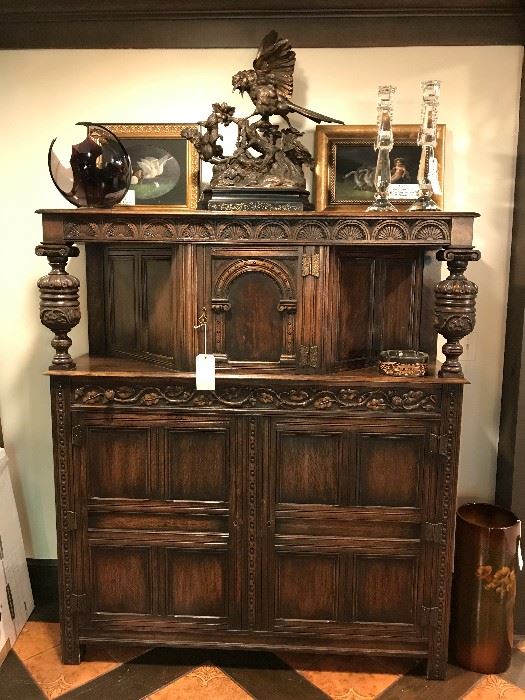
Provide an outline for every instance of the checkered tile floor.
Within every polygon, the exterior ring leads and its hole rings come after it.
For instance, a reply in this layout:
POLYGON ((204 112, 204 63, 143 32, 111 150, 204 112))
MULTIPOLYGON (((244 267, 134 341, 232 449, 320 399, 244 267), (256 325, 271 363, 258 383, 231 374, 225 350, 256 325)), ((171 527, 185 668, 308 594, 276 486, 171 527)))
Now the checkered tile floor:
POLYGON ((260 700, 371 700, 377 698, 384 700, 525 700, 525 642, 520 642, 515 649, 510 670, 499 676, 483 676, 450 665, 446 681, 425 681, 423 665, 414 666, 412 661, 395 659, 245 652, 214 652, 199 650, 153 649, 110 646, 88 648, 84 662, 77 666, 63 666, 60 660, 58 623, 29 621, 0 669, 0 700, 33 700, 47 698, 80 698, 90 700, 242 700, 249 698, 260 700))

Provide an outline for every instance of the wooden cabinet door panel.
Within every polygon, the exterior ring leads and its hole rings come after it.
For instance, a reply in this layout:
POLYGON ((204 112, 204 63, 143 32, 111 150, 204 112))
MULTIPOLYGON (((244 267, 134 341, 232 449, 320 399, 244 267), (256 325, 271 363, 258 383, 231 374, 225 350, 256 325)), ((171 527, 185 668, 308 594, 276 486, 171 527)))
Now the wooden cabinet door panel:
POLYGON ((129 245, 124 248, 111 246, 105 252, 104 262, 105 272, 105 301, 102 311, 105 311, 107 346, 109 354, 122 354, 140 357, 147 359, 173 363, 175 351, 174 342, 175 310, 173 301, 174 297, 174 268, 173 257, 175 248, 157 248, 154 252, 140 245, 129 245))
POLYGON ((152 615, 154 613, 153 604, 154 593, 152 585, 154 578, 151 551, 149 547, 127 547, 89 546, 89 564, 91 572, 91 584, 92 598, 91 608, 93 614, 107 613, 152 615))
POLYGON ((366 506, 379 506, 420 507, 422 471, 425 463, 425 433, 403 433, 393 434, 360 432, 357 436, 356 465, 356 504, 366 506))
POLYGON ((268 369, 294 366, 296 362, 296 321, 298 286, 298 248, 260 246, 256 248, 228 246, 220 248, 211 248, 205 251, 205 287, 202 293, 203 304, 211 309, 210 319, 211 343, 218 365, 268 369))
POLYGON ((175 501, 214 501, 229 502, 232 485, 232 471, 230 463, 230 447, 231 439, 228 433, 228 429, 225 425, 211 428, 199 427, 186 428, 182 427, 175 429, 169 427, 166 431, 167 449, 166 454, 167 488, 166 498, 175 501))
POLYGON ((173 300, 172 261, 170 252, 156 254, 151 252, 147 255, 143 255, 141 260, 142 296, 142 306, 141 325, 143 350, 148 355, 169 359, 174 357, 174 323, 173 300))
POLYGON ((313 432, 301 433, 281 432, 279 436, 275 478, 276 482, 276 500, 281 503, 313 503, 336 504, 341 502, 344 478, 343 467, 345 460, 346 445, 342 432, 313 432))
POLYGON ((106 305, 107 315, 106 322, 108 343, 110 352, 140 353, 140 347, 138 317, 138 300, 136 292, 137 263, 136 256, 131 252, 123 253, 108 255, 106 265, 107 278, 106 287, 106 305))
POLYGON ((403 349, 418 348, 422 346, 421 327, 421 294, 424 259, 422 251, 406 249, 376 251, 371 256, 370 251, 341 249, 332 253, 334 283, 328 292, 332 300, 333 312, 325 323, 326 335, 333 334, 332 365, 339 369, 360 366, 376 361, 380 349, 390 348, 403 349))
POLYGON ((279 309, 281 292, 277 282, 264 272, 251 272, 240 276, 232 281, 229 290, 229 312, 225 325, 225 353, 230 361, 266 362, 279 363, 282 352, 282 315, 279 309))
POLYGON ((338 297, 338 310, 336 326, 335 361, 339 366, 348 363, 352 365, 364 362, 370 359, 373 340, 374 320, 373 307, 376 264, 374 257, 356 256, 339 256, 338 261, 338 277, 336 289, 338 297))
POLYGON ((170 548, 166 550, 166 615, 196 618, 222 618, 226 619, 229 615, 228 594, 228 551, 191 550, 170 548))
POLYGON ((89 425, 86 430, 85 441, 85 451, 86 487, 88 499, 149 499, 152 494, 152 464, 154 457, 151 452, 151 429, 144 427, 122 427, 117 430, 111 427, 89 425))
POLYGON ((338 559, 337 555, 332 554, 281 552, 276 557, 275 619, 286 620, 323 621, 333 620, 337 619, 337 589, 338 559))
POLYGON ((77 436, 73 456, 80 466, 74 488, 76 501, 87 505, 75 515, 80 546, 78 556, 80 589, 86 601, 80 625, 87 635, 102 619, 133 625, 143 618, 163 627, 193 625, 225 629, 242 627, 241 582, 241 529, 238 524, 241 501, 240 477, 236 446, 241 429, 236 418, 219 419, 185 415, 144 418, 135 414, 117 417, 86 412, 73 427, 77 436))
POLYGON ((267 592, 265 619, 270 629, 336 634, 342 631, 391 635, 400 634, 423 640, 427 633, 420 623, 422 606, 429 603, 431 576, 424 576, 432 560, 432 549, 423 539, 424 524, 429 518, 432 490, 435 486, 435 458, 430 451, 430 435, 439 425, 423 418, 367 422, 334 418, 329 421, 309 417, 307 422, 296 419, 270 419, 270 450, 265 481, 266 527, 264 587, 267 592))
POLYGON ((416 610, 417 602, 420 597, 418 591, 418 572, 419 564, 417 556, 402 555, 398 554, 392 555, 361 554, 355 556, 354 562, 355 590, 353 620, 362 623, 394 623, 412 625, 416 617, 416 610))

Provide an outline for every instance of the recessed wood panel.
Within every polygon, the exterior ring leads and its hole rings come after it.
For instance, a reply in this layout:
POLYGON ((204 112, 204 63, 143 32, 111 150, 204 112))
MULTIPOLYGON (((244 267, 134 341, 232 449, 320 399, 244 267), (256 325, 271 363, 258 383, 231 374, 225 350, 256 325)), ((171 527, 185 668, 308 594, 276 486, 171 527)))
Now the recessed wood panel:
POLYGON ((282 314, 278 309, 281 293, 276 281, 265 273, 249 271, 240 276, 231 283, 228 297, 231 307, 226 317, 225 352, 230 361, 255 361, 278 362, 283 352, 282 314))
POLYGON ((184 551, 168 550, 167 555, 167 579, 166 588, 167 594, 166 611, 167 615, 179 615, 221 617, 227 616, 227 562, 227 552, 192 551, 184 551))
POLYGON ((143 257, 144 295, 143 305, 144 329, 144 350, 150 353, 168 357, 173 356, 173 320, 172 299, 171 256, 150 256, 143 257))
POLYGON ((358 488, 357 499, 358 505, 381 506, 418 507, 419 501, 420 472, 423 456, 424 435, 401 435, 367 434, 358 436, 358 453, 357 460, 358 488))
POLYGON ((414 348, 415 341, 413 332, 416 319, 414 318, 415 310, 415 259, 399 259, 393 258, 385 260, 384 275, 384 293, 381 301, 383 308, 382 349, 401 349, 414 348))
POLYGON ((168 451, 167 458, 168 480, 168 500, 228 501, 229 481, 228 433, 223 430, 207 430, 194 428, 190 430, 168 430, 168 451))
POLYGON ((332 620, 336 618, 336 591, 337 557, 332 555, 309 555, 287 553, 278 555, 277 566, 276 618, 287 619, 318 620, 332 620))
POLYGON ((355 619, 360 622, 397 623, 414 624, 415 602, 417 598, 417 590, 416 561, 414 557, 391 556, 368 556, 364 555, 355 557, 355 619))
POLYGON ((87 430, 86 447, 87 477, 87 491, 90 498, 146 499, 150 494, 150 475, 151 471, 150 458, 149 431, 145 428, 115 428, 89 427, 87 430))
POLYGON ((149 548, 128 548, 92 547, 90 551, 91 556, 92 587, 94 612, 119 613, 152 614, 150 587, 151 576, 149 558, 149 548))
POLYGON ((88 527, 100 530, 140 531, 146 529, 150 532, 164 532, 168 531, 175 532, 219 532, 228 533, 228 515, 189 515, 177 513, 148 513, 140 512, 136 513, 122 512, 95 512, 88 513, 88 527))
POLYGON ((301 432, 294 434, 280 434, 278 446, 276 472, 278 502, 285 503, 337 504, 340 499, 340 479, 342 456, 342 435, 338 433, 313 434, 301 432))
POLYGON ((335 358, 339 361, 367 357, 371 354, 373 312, 372 299, 375 266, 373 258, 364 258, 344 257, 339 260, 339 311, 337 320, 338 324, 338 344, 335 358))
POLYGON ((137 351, 139 346, 137 309, 135 255, 110 255, 108 268, 109 298, 108 310, 109 316, 109 333, 111 346, 130 352, 137 351))

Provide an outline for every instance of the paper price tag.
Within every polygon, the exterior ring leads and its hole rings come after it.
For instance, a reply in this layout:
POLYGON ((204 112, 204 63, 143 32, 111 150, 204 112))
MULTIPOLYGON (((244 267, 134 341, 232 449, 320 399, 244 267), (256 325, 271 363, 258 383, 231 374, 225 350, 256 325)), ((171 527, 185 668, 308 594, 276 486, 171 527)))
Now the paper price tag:
POLYGON ((215 358, 213 354, 200 354, 196 356, 196 388, 199 390, 215 390, 215 358))
POLYGON ((441 196, 442 192, 440 185, 438 175, 438 162, 436 157, 429 157, 429 165, 428 178, 431 184, 433 192, 441 196))
POLYGON ((388 191, 389 197, 393 199, 417 199, 419 187, 418 184, 396 184, 398 183, 389 185, 388 191))

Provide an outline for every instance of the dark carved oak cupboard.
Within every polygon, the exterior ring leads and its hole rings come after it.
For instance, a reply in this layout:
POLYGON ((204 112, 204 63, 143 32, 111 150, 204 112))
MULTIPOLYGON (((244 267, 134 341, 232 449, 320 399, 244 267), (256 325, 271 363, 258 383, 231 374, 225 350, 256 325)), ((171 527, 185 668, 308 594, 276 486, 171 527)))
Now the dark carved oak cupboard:
POLYGON ((461 339, 474 328, 476 286, 463 275, 469 262, 480 258, 472 246, 473 214, 419 213, 341 215, 337 213, 183 213, 135 208, 43 211, 44 239, 36 254, 47 256, 52 270, 39 280, 42 322, 55 333, 51 371, 63 656, 65 663, 78 663, 81 645, 109 641, 134 644, 386 654, 426 658, 429 678, 443 678, 446 666, 454 509, 462 398, 461 339), (77 243, 85 244, 90 354, 72 361, 68 333, 79 321, 78 280, 66 271, 67 259, 78 255, 77 243), (428 375, 416 378, 380 376, 376 366, 380 349, 426 349, 432 361, 428 375), (195 389, 194 356, 204 350, 202 332, 193 328, 203 307, 207 310, 208 349, 217 357, 216 391, 195 389), (446 337, 444 365, 435 365, 437 332, 446 337), (440 261, 447 261, 450 275, 441 281, 440 261))

